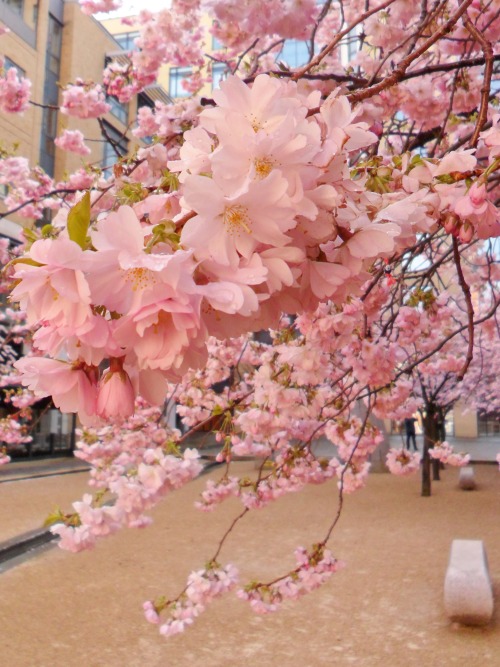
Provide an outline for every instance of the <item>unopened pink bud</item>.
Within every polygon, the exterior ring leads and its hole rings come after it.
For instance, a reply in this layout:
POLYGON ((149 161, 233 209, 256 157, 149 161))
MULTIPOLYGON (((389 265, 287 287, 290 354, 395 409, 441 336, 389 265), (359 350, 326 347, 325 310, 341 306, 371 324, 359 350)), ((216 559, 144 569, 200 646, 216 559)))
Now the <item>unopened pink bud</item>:
POLYGON ((468 222, 464 222, 461 226, 458 233, 458 238, 464 243, 469 243, 472 239, 474 233, 474 229, 472 225, 468 222))
POLYGON ((443 223, 443 227, 447 233, 453 234, 457 233, 458 221, 457 216, 453 213, 448 213, 445 218, 443 223))

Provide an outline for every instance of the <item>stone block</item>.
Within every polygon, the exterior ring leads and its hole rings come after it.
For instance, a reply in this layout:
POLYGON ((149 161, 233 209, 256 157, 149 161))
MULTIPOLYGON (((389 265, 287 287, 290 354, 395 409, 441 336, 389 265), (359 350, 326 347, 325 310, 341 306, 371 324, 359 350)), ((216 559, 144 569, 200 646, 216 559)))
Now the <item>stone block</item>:
POLYGON ((474 476, 474 470, 472 466, 465 466, 460 468, 459 477, 459 488, 466 490, 472 490, 476 489, 476 484, 474 476))
POLYGON ((457 540, 452 541, 449 563, 445 578, 444 591, 444 602, 446 613, 451 620, 465 625, 480 626, 487 625, 492 617, 494 605, 492 588, 484 545, 481 540, 457 540))

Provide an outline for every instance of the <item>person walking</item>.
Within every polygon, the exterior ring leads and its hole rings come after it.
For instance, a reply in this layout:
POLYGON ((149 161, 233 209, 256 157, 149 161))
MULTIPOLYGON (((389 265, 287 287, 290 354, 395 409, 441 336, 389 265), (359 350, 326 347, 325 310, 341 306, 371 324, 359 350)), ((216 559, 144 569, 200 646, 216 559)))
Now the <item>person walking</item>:
POLYGON ((405 432, 406 438, 406 448, 410 451, 410 441, 412 442, 414 451, 418 451, 416 443, 416 437, 415 422, 417 422, 417 418, 411 417, 409 418, 405 418, 404 423, 405 432))

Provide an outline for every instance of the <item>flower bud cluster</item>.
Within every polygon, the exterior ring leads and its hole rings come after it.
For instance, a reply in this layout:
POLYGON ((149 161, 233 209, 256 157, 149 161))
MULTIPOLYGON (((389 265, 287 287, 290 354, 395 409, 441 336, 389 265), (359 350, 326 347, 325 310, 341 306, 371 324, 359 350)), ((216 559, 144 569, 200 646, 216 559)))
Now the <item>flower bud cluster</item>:
POLYGON ((239 581, 238 571, 231 563, 221 567, 218 563, 211 562, 205 569, 191 572, 188 578, 186 587, 183 593, 175 601, 167 601, 163 599, 156 602, 148 601, 144 603, 143 607, 147 621, 154 624, 160 624, 159 631, 162 636, 169 637, 184 631, 200 614, 204 612, 209 604, 231 590, 239 581), (161 622, 162 611, 168 613, 169 617, 165 622, 161 622))
POLYGON ((466 466, 470 460, 470 455, 468 454, 455 452, 453 446, 446 441, 441 442, 437 442, 434 446, 429 449, 429 454, 433 459, 441 461, 441 463, 459 467, 466 466))
POLYGON ((323 545, 316 545, 310 553, 303 547, 298 547, 295 552, 295 556, 298 567, 289 574, 269 584, 251 584, 243 589, 238 590, 237 595, 242 599, 248 601, 253 611, 260 614, 265 614, 277 611, 285 600, 296 600, 324 584, 330 577, 334 573, 343 567, 343 563, 335 559, 330 550, 325 549, 323 545))

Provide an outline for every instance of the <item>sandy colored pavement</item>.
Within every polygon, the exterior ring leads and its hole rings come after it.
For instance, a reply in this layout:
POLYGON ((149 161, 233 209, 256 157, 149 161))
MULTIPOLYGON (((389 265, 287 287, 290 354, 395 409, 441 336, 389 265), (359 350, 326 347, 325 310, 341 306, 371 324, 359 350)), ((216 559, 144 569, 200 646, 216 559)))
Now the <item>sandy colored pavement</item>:
MULTIPOLYGON (((44 520, 57 505, 65 510, 70 510, 72 502, 80 499, 81 495, 87 490, 88 473, 76 473, 67 475, 12 481, 0 484, 0 543, 8 540, 22 533, 42 528, 44 520)), ((0 657, 0 666, 3 666, 0 657)))
MULTIPOLYGON (((457 488, 458 471, 446 469, 431 498, 420 498, 418 478, 403 479, 384 474, 372 475, 366 488, 349 497, 332 542, 333 552, 348 564, 322 588, 297 603, 288 603, 279 613, 263 617, 255 615, 245 603, 231 596, 214 604, 188 632, 165 641, 142 617, 141 602, 162 593, 172 596, 182 588, 186 574, 214 553, 216 541, 240 508, 233 500, 207 516, 193 509, 193 502, 207 478, 191 483, 154 511, 155 525, 143 531, 128 530, 101 542, 95 551, 74 555, 52 548, 0 575, 0 667, 284 667, 348 666, 365 667, 437 667, 453 665, 472 667, 500 667, 500 630, 498 610, 491 626, 485 629, 452 627, 444 616, 442 587, 452 538, 484 539, 494 582, 500 583, 500 475, 495 465, 476 466, 479 490, 465 493, 457 488)), ((337 506, 334 485, 324 485, 282 499, 267 509, 246 517, 240 531, 232 535, 220 560, 236 562, 247 580, 258 576, 271 579, 293 565, 292 551, 297 544, 309 545, 323 535, 337 506)), ((79 486, 81 475, 72 475, 58 481, 79 486)), ((238 470, 252 472, 252 463, 239 463, 238 470)), ((51 504, 39 510, 44 517, 51 504)), ((29 488, 15 485, 27 495, 29 488)))

